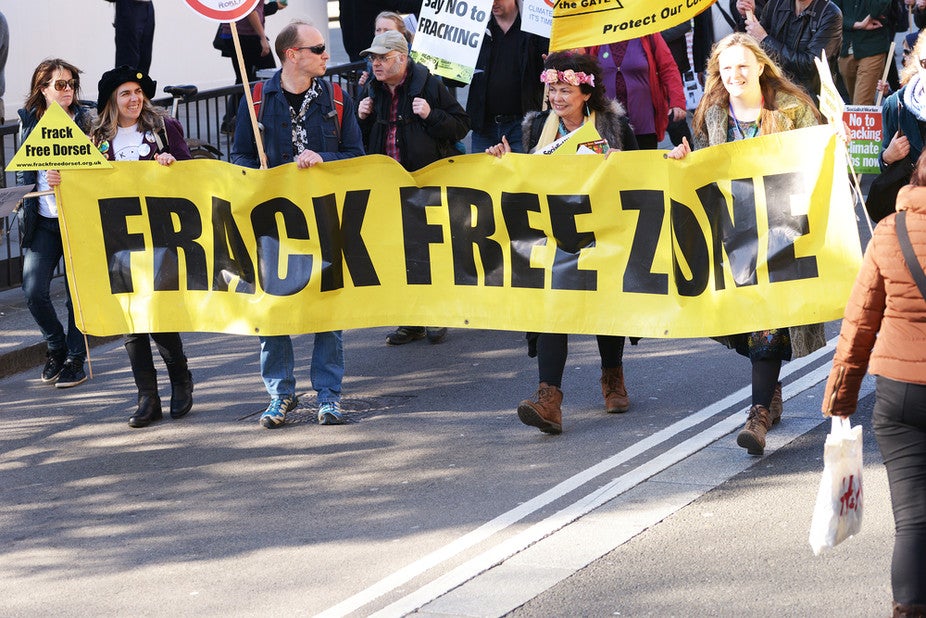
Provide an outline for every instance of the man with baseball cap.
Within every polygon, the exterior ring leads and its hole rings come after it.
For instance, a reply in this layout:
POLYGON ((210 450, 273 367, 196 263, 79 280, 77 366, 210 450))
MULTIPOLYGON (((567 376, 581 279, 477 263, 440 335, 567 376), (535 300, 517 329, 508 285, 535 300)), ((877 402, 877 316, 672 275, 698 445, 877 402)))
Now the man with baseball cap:
MULTIPOLYGON (((384 154, 396 160, 408 171, 414 171, 443 158, 459 153, 453 145, 466 135, 470 127, 468 115, 440 79, 431 75, 427 67, 418 64, 409 58, 406 38, 398 31, 386 31, 376 36, 370 47, 361 52, 361 57, 370 57, 374 74, 361 93, 358 114, 367 154, 384 154)), ((427 328, 420 326, 402 326, 386 337, 387 344, 400 345, 427 337, 431 343, 439 343, 446 334, 446 328, 427 328)))

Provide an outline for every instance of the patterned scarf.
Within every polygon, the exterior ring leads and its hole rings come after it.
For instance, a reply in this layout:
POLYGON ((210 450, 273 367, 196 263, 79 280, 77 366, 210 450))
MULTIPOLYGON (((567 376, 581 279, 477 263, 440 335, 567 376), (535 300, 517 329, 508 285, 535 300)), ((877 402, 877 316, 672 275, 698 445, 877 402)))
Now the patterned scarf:
POLYGON ((317 78, 306 92, 298 113, 290 106, 291 118, 293 151, 293 155, 297 156, 307 149, 307 142, 308 138, 306 129, 303 122, 308 112, 309 105, 320 95, 321 91, 317 78))
POLYGON ((909 111, 921 122, 926 122, 926 86, 921 78, 919 72, 913 76, 904 89, 904 104, 909 111))

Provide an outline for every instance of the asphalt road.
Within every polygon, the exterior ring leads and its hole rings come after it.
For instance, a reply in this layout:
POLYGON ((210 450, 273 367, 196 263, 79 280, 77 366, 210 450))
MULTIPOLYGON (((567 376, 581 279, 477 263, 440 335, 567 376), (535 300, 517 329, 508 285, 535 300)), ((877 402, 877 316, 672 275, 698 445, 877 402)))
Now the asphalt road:
MULTIPOLYGON (((116 343, 94 349, 94 380, 70 391, 54 390, 36 380, 40 368, 0 380, 0 504, 0 614, 8 616, 61 615, 408 615, 533 615, 871 615, 883 612, 889 597, 890 520, 883 479, 870 435, 866 495, 870 500, 864 535, 817 559, 805 541, 822 455, 818 393, 830 354, 787 364, 785 417, 770 437, 766 458, 750 457, 733 443, 748 403, 749 363, 711 340, 646 340, 626 350, 625 367, 633 408, 625 415, 608 415, 601 410, 595 338, 573 336, 564 387, 564 434, 551 437, 519 423, 514 407, 536 388, 536 364, 526 356, 522 333, 452 329, 445 343, 386 347, 385 328, 346 332, 345 408, 352 422, 340 427, 317 426, 310 394, 281 430, 263 430, 256 421, 267 401, 257 372, 257 340, 213 334, 184 335, 196 382, 194 411, 187 417, 136 430, 126 426, 134 390, 124 350, 116 343), (845 588, 855 586, 863 576, 866 592, 854 594, 858 612, 845 608, 845 588)), ((307 361, 312 336, 296 337, 299 390, 309 390, 307 361)))

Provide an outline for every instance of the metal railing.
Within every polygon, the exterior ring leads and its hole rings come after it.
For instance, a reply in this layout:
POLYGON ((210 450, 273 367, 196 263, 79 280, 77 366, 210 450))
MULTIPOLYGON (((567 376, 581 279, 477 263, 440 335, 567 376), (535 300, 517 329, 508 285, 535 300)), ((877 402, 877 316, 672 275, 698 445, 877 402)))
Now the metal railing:
MULTIPOLYGON (((229 161, 233 135, 222 132, 222 123, 228 104, 237 100, 243 93, 241 85, 234 85, 200 92, 182 100, 179 105, 177 115, 184 128, 186 137, 198 140, 215 148, 220 151, 222 160, 229 161)), ((13 223, 12 217, 0 217, 0 291, 19 286, 22 281, 22 256, 19 226, 13 223)), ((363 61, 330 67, 325 76, 340 84, 355 100, 359 91, 358 81, 361 73, 367 67, 363 61)), ((4 171, 8 162, 19 147, 18 122, 8 121, 0 127, 0 165, 4 171)), ((0 177, 0 187, 15 186, 15 172, 4 172, 0 177)), ((169 109, 174 101, 169 97, 159 97, 151 102, 169 109)))

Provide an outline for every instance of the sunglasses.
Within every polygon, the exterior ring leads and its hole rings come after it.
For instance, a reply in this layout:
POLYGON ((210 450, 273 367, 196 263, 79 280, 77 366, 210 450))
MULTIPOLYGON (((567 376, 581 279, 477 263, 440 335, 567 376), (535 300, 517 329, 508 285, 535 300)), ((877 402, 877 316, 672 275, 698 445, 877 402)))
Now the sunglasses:
POLYGON ((307 49, 316 55, 322 55, 326 50, 326 44, 320 44, 313 46, 307 46, 293 47, 289 49, 291 49, 299 51, 307 49))
MULTIPOLYGON (((66 80, 60 79, 54 81, 53 84, 56 91, 63 91, 67 88, 70 88, 75 91, 79 83, 77 79, 72 79, 66 80)), ((49 82, 50 85, 52 82, 49 82)))

